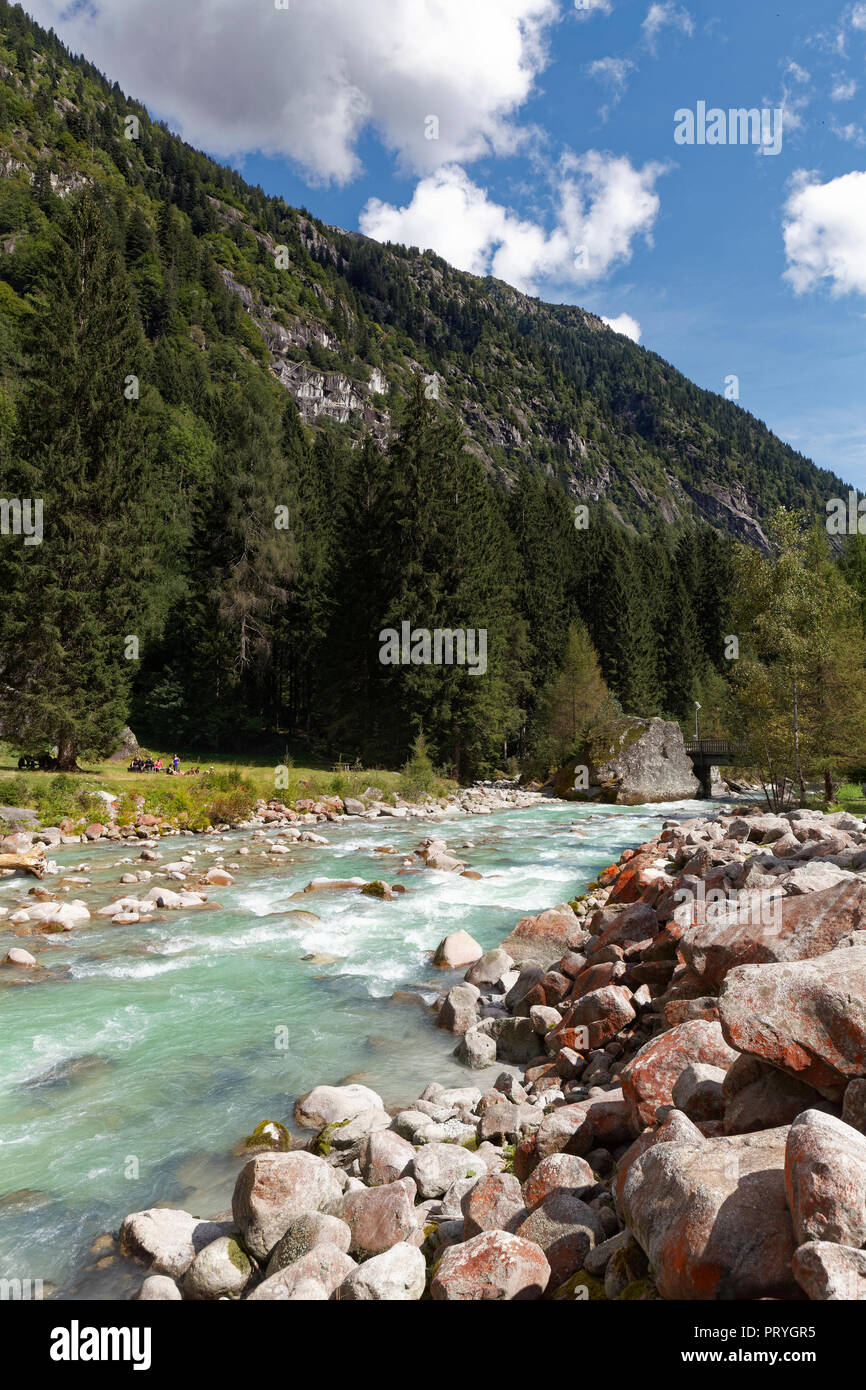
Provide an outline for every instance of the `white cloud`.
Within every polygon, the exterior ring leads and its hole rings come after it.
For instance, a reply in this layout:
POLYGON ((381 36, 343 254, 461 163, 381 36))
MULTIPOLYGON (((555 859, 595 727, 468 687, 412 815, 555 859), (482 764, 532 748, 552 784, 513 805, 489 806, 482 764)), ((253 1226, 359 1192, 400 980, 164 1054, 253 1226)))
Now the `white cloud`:
POLYGON ((850 17, 850 23, 853 28, 860 30, 866 30, 866 3, 856 3, 853 7, 850 17))
POLYGON ((360 218, 360 230, 372 238, 431 248, 456 267, 480 275, 491 274, 527 292, 535 294, 541 281, 556 285, 584 285, 604 277, 614 266, 630 259, 637 236, 648 240, 660 206, 654 183, 666 168, 654 162, 635 169, 627 158, 591 151, 579 156, 569 154, 560 161, 555 174, 555 223, 550 231, 536 221, 526 220, 493 200, 457 165, 446 166, 418 184, 409 205, 399 208, 374 198, 367 203, 360 218))
POLYGON ((641 332, 641 327, 639 322, 627 313, 623 313, 615 318, 609 318, 603 315, 600 316, 603 322, 615 332, 626 336, 636 343, 640 342, 641 332))
POLYGON ((578 19, 587 19, 595 14, 609 15, 613 8, 611 0, 573 0, 574 11, 578 19))
POLYGON ((677 7, 673 0, 665 0, 665 3, 652 3, 641 26, 645 41, 654 53, 656 39, 663 28, 673 28, 690 37, 694 31, 694 24, 690 14, 685 8, 677 7))
POLYGON ((866 171, 854 171, 821 184, 816 174, 799 171, 785 207, 786 219, 782 225, 788 267, 784 274, 799 295, 826 283, 834 295, 856 292, 866 295, 866 171))
POLYGON ((610 93, 610 103, 601 110, 606 117, 609 108, 619 103, 626 90, 630 73, 635 64, 626 58, 606 57, 592 61, 586 69, 588 75, 602 82, 610 93))
POLYGON ((809 82, 810 78, 810 73, 794 60, 790 60, 785 71, 795 80, 801 83, 809 82))
POLYGON ((846 101, 852 99, 857 90, 857 82, 853 79, 846 79, 842 77, 837 77, 830 94, 833 101, 846 101))
POLYGON ((358 140, 372 126, 405 166, 424 174, 449 161, 465 161, 512 150, 524 137, 513 121, 545 65, 547 33, 561 15, 559 0, 447 0, 415 4, 391 0, 290 0, 288 9, 277 10, 272 0, 149 0, 145 11, 138 0, 73 8, 64 0, 28 0, 27 8, 41 24, 51 25, 74 50, 81 50, 127 90, 166 118, 188 141, 227 159, 253 151, 291 158, 316 179, 346 182, 359 174, 358 140), (438 116, 439 140, 425 135, 425 117, 438 116))

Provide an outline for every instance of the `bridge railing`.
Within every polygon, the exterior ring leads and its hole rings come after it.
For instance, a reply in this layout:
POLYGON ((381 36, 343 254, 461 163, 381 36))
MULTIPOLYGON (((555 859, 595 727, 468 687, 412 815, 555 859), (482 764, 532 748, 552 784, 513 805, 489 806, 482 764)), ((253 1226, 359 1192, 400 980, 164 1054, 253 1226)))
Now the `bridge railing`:
POLYGON ((722 739, 704 738, 706 739, 693 739, 685 741, 685 750, 687 754, 707 758, 717 757, 728 760, 745 756, 748 752, 748 745, 742 741, 722 739))

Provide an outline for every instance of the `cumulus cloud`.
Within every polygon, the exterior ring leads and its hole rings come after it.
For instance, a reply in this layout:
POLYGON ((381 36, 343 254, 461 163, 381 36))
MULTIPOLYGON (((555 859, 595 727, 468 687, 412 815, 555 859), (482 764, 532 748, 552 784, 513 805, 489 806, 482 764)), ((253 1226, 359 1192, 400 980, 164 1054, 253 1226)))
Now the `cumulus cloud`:
POLYGON ((800 171, 796 176, 785 209, 783 232, 788 267, 785 276, 799 295, 826 284, 835 296, 854 292, 866 295, 866 171, 853 171, 822 184, 814 173, 800 171))
POLYGON ((491 153, 509 153, 523 136, 514 119, 547 61, 546 38, 561 14, 559 0, 441 0, 421 5, 375 0, 293 0, 279 11, 270 0, 253 3, 219 0, 149 0, 145 11, 138 0, 97 0, 85 7, 70 7, 67 0, 28 0, 27 8, 44 26, 53 26, 70 48, 81 50, 127 90, 165 117, 188 141, 227 159, 254 151, 292 159, 314 179, 346 183, 361 171, 357 145, 363 132, 372 127, 406 167, 423 174, 446 162, 467 162, 491 153), (430 139, 430 115, 438 119, 438 139, 430 139))
POLYGON ((555 214, 552 228, 521 217, 494 200, 458 165, 448 165, 418 183, 410 203, 401 208, 374 198, 367 203, 360 218, 361 231, 373 238, 433 249, 455 267, 480 275, 491 274, 529 293, 536 293, 540 283, 581 286, 604 277, 615 265, 629 261, 636 237, 648 239, 660 205, 655 183, 666 167, 655 162, 635 169, 628 159, 590 150, 581 156, 567 154, 555 171, 555 214))
POLYGON ((603 315, 600 316, 603 322, 615 332, 625 335, 637 344, 641 339, 641 327, 639 322, 627 313, 623 313, 615 318, 609 318, 603 315))
POLYGON ((665 3, 652 3, 641 26, 643 35, 648 46, 654 52, 657 37, 664 28, 674 28, 689 37, 694 33, 694 23, 690 14, 685 8, 677 7, 673 0, 665 0, 665 3))

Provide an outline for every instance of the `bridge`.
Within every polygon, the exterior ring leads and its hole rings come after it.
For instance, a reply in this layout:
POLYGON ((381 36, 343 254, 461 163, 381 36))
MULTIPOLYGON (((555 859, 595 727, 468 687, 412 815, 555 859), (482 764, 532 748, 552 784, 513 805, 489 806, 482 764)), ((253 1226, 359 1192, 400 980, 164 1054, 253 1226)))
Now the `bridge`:
POLYGON ((710 770, 713 766, 733 763, 746 759, 748 752, 748 745, 742 741, 713 738, 685 740, 685 751, 692 761, 694 771, 701 784, 701 795, 708 798, 711 794, 710 770))

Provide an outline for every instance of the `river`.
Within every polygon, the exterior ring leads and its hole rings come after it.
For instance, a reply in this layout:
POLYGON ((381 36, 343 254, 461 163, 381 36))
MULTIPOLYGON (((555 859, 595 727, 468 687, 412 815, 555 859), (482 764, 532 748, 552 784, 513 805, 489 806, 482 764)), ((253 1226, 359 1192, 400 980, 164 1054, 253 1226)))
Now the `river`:
MULTIPOLYGON (((613 858, 656 833, 662 819, 706 813, 706 802, 635 808, 584 806, 554 802, 526 810, 448 819, 436 831, 481 877, 480 881, 430 870, 398 877, 402 856, 432 831, 425 822, 388 820, 318 826, 329 846, 295 846, 289 856, 260 858, 249 832, 168 839, 159 847, 165 863, 194 850, 203 868, 219 853, 240 866, 232 887, 209 890, 218 908, 159 912, 151 923, 120 927, 98 917, 61 935, 20 939, 0 921, 0 957, 14 945, 28 947, 53 974, 18 986, 3 969, 0 993, 0 1277, 42 1279, 47 1298, 125 1299, 142 1278, 109 1252, 89 1253, 96 1236, 117 1229, 126 1213, 165 1202, 211 1217, 227 1209, 238 1164, 234 1146, 262 1120, 289 1121, 295 1097, 315 1084, 359 1080, 379 1091, 387 1104, 411 1102, 429 1080, 487 1085, 501 1068, 471 1074, 451 1055, 456 1039, 438 1030, 420 1003, 391 1000, 395 990, 421 994, 429 1001, 454 977, 432 968, 429 954, 446 933, 464 927, 487 949, 499 943, 520 917, 575 897, 613 858), (358 876, 403 883, 408 891, 385 903, 351 891, 298 894, 312 878, 358 876), (298 929, 285 914, 297 908, 313 910, 321 920, 298 929), (311 951, 339 958, 330 965, 302 961, 311 951), (253 851, 248 858, 234 857, 243 843, 253 851)), ((65 874, 83 864, 90 885, 68 889, 94 910, 124 893, 140 895, 151 885, 118 885, 138 847, 82 846, 51 853, 65 874)), ((0 879, 0 906, 16 909, 33 880, 0 879)))

